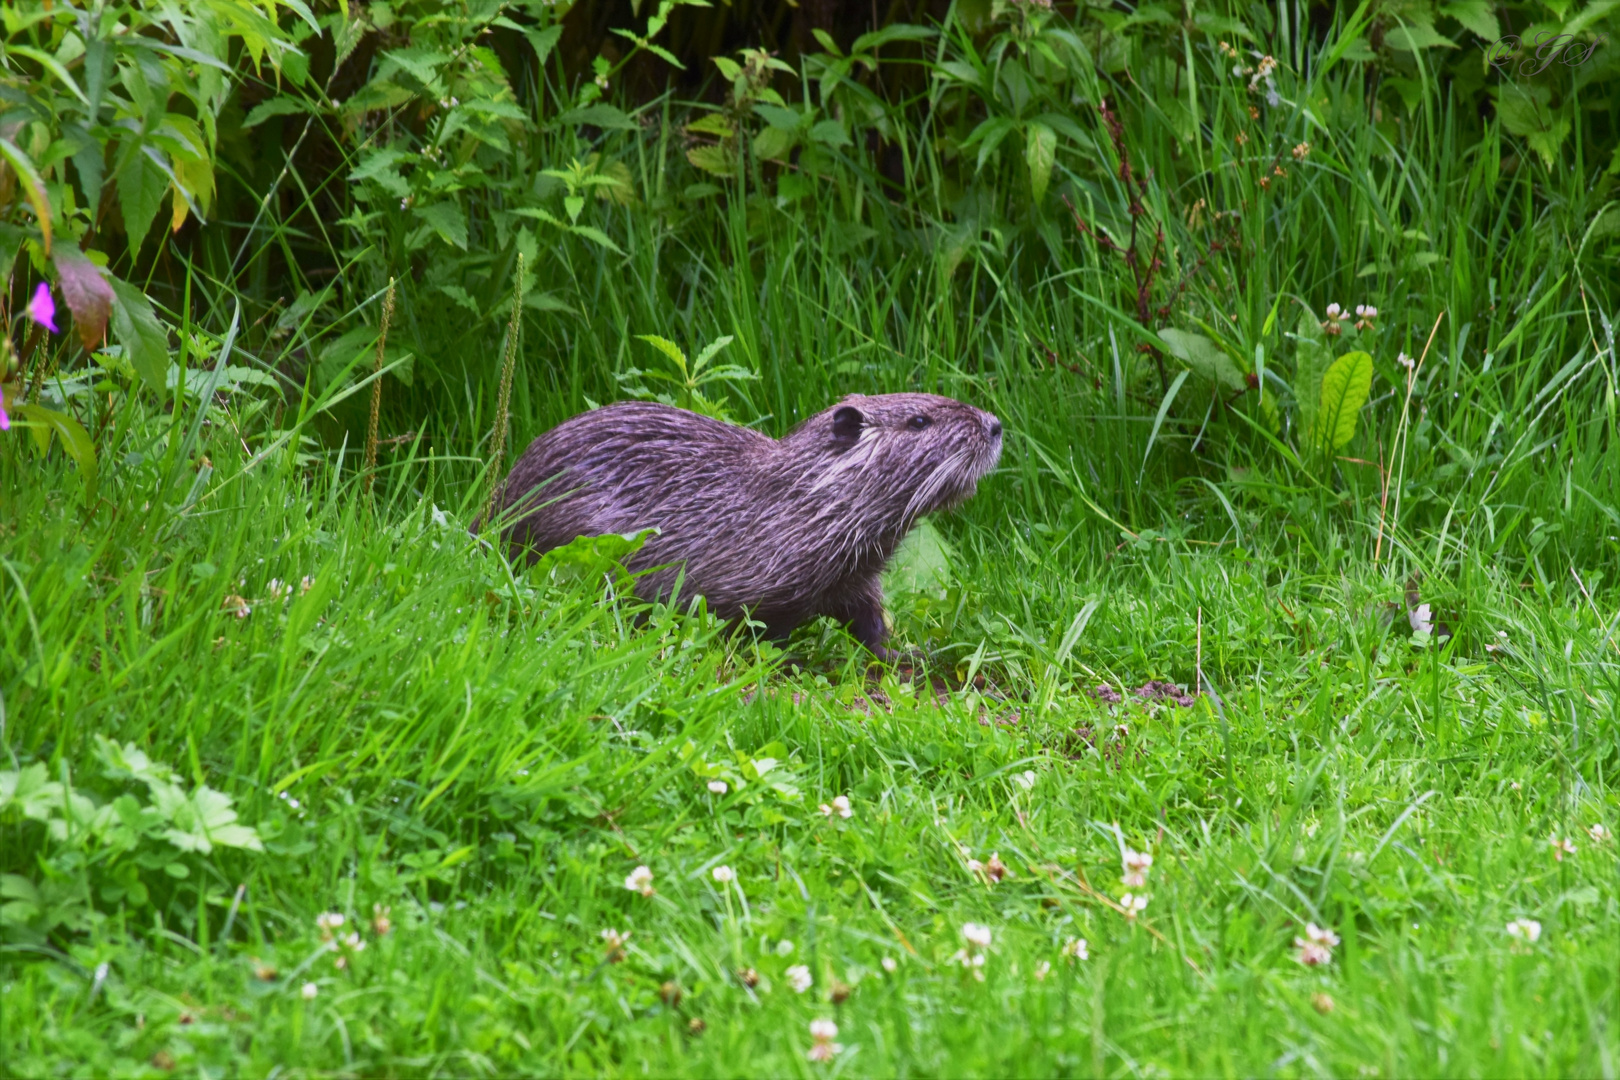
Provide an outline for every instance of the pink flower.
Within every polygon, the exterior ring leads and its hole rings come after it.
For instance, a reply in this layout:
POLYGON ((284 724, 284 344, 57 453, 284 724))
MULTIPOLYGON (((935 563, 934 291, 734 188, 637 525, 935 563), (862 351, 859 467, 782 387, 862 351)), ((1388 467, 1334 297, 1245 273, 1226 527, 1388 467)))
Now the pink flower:
POLYGON ((4 392, 3 385, 0 385, 0 431, 9 430, 11 425, 9 416, 4 407, 4 392))
POLYGON ((56 309, 48 283, 40 282, 37 287, 26 311, 30 319, 53 333, 60 332, 54 321, 56 309))

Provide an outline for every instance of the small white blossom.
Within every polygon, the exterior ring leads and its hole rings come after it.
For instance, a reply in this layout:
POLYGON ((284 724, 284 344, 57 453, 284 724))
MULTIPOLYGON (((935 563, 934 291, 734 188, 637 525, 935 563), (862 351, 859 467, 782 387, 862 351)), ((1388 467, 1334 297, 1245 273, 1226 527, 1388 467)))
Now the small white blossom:
POLYGON ((776 944, 774 950, 777 955, 785 957, 793 952, 795 947, 793 942, 788 939, 783 939, 776 944))
POLYGON ((848 797, 840 795, 831 800, 831 804, 821 804, 818 808, 821 813, 829 818, 835 815, 846 820, 852 816, 852 807, 848 797))
POLYGON ((970 922, 964 924, 962 928, 962 937, 972 945, 978 948, 987 948, 991 945, 992 935, 991 929, 985 925, 970 922))
POLYGON ((1610 839, 1612 835, 1602 823, 1595 823, 1586 830, 1594 843, 1603 843, 1610 839))
POLYGON ((1320 927, 1313 923, 1307 923, 1305 938, 1297 937, 1293 941, 1297 951, 1295 959, 1304 966, 1319 966, 1332 962, 1332 948, 1340 943, 1339 937, 1330 929, 1320 927))
POLYGON ((1127 892, 1121 897, 1120 905, 1126 918, 1130 920, 1135 920, 1148 904, 1149 898, 1145 895, 1127 892))
POLYGON ((1035 785, 1037 778, 1036 773, 1031 770, 1014 776, 1014 781, 1026 790, 1032 790, 1035 785))
POLYGON ((1521 918, 1510 921, 1506 926, 1506 931, 1511 937, 1527 943, 1534 943, 1540 938, 1542 928, 1539 921, 1526 918, 1521 918))
POLYGON ((884 956, 879 963, 886 972, 893 974, 898 968, 898 963, 894 957, 890 956, 884 956))
POLYGON ((654 890, 652 885, 653 873, 646 865, 639 865, 626 878, 624 882, 624 888, 630 891, 637 892, 646 897, 653 896, 654 890))
POLYGON ((1081 938, 1071 938, 1062 946, 1061 955, 1066 958, 1078 960, 1089 960, 1089 951, 1087 939, 1081 938))
POLYGON ((838 1032, 837 1023, 828 1019, 811 1020, 809 1027, 814 1044, 807 1054, 810 1061, 821 1062, 830 1061, 844 1048, 835 1042, 838 1032))
POLYGON ((710 792, 717 795, 722 795, 726 794, 728 790, 728 786, 725 781, 716 779, 708 782, 707 787, 710 792))
POLYGON ((1555 834, 1548 838, 1555 860, 1561 861, 1566 854, 1573 855, 1577 849, 1571 840, 1567 838, 1560 839, 1555 834))
POLYGON ((1122 861, 1125 873, 1121 880, 1123 884, 1130 888, 1137 889, 1143 888, 1146 883, 1146 876, 1153 863, 1153 856, 1149 853, 1135 851, 1128 848, 1123 852, 1122 861))
POLYGON ((303 1000, 312 1000, 316 998, 319 991, 317 985, 312 982, 306 982, 302 987, 300 992, 303 1000))
POLYGON ((797 993, 803 994, 812 986, 813 980, 808 967, 804 965, 794 965, 787 968, 785 974, 791 988, 797 993))
POLYGON ((729 866, 725 865, 713 867, 711 874, 715 882, 722 884, 732 883, 736 877, 735 871, 729 866))
POLYGON ((1044 981, 1051 971, 1051 966, 1049 962, 1045 960, 1041 960, 1037 964, 1034 970, 1034 976, 1037 981, 1044 981))

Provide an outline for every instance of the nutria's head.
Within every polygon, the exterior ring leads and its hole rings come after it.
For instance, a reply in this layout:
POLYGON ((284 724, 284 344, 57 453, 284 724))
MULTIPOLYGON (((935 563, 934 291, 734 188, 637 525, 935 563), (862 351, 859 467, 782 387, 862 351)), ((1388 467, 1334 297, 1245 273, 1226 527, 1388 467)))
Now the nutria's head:
POLYGON ((977 481, 996 467, 1002 448, 1002 425, 995 415, 946 397, 920 393, 900 393, 874 396, 850 395, 837 405, 812 417, 782 439, 781 443, 795 458, 810 458, 817 467, 812 489, 825 493, 854 494, 856 503, 886 509, 887 527, 903 532, 923 515, 960 504, 974 493, 977 481))

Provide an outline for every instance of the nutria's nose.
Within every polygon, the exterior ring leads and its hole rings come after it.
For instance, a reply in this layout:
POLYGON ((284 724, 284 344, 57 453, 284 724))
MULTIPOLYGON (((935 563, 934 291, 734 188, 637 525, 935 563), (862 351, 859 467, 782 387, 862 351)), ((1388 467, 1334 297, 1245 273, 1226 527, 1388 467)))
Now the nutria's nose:
POLYGON ((990 438, 995 439, 1000 439, 1002 432, 1002 425, 998 418, 990 415, 988 425, 988 430, 990 438))

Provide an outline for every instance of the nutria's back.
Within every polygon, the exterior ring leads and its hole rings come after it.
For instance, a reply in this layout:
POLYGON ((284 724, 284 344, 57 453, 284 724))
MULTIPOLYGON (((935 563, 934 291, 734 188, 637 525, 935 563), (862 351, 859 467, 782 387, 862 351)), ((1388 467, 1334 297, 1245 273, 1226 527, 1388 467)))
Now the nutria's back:
POLYGON ((713 612, 734 619, 748 609, 776 637, 823 613, 850 622, 861 640, 882 654, 881 569, 918 517, 964 501, 1000 458, 1001 426, 995 416, 954 400, 925 393, 851 397, 806 421, 780 440, 669 406, 643 402, 618 403, 576 416, 536 439, 512 468, 497 506, 511 521, 505 535, 510 545, 540 553, 583 536, 660 529, 630 561, 631 570, 664 567, 641 578, 638 590, 649 597, 667 595, 684 567, 683 592, 703 594, 713 612))

